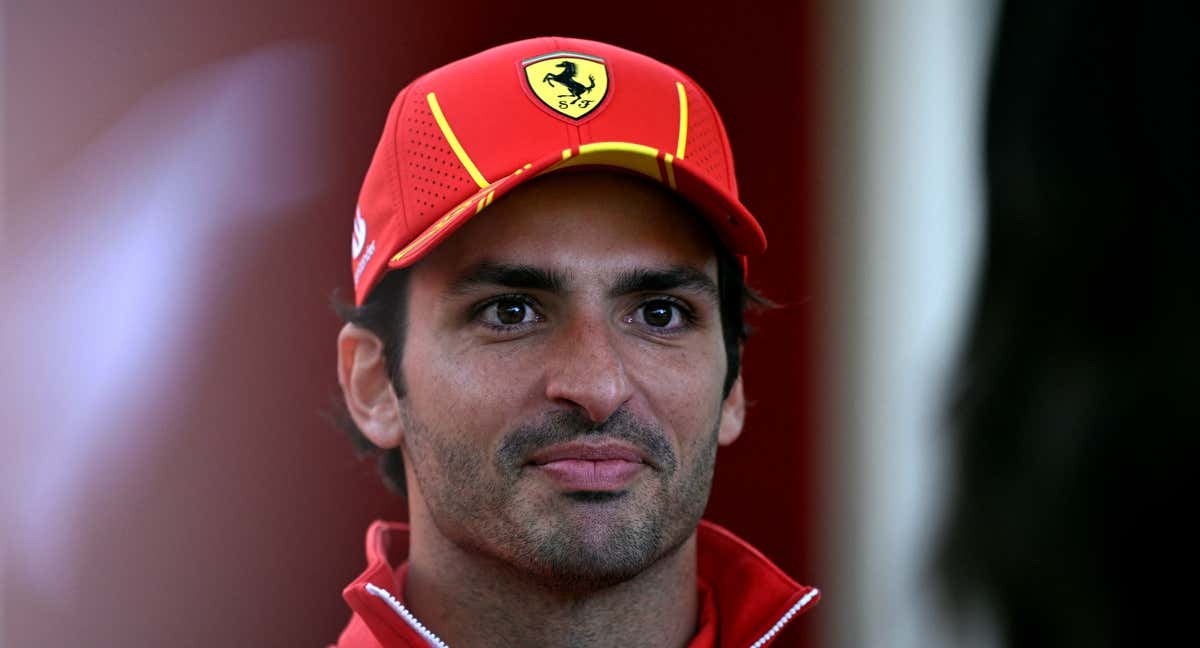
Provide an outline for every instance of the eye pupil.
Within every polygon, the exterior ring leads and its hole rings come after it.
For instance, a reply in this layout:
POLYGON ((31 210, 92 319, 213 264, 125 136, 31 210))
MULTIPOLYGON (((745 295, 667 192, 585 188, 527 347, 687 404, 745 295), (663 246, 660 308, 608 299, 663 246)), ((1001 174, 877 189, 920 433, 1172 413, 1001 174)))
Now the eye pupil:
POLYGON ((525 318, 525 313, 527 306, 522 302, 510 300, 497 302, 496 307, 497 318, 500 322, 508 325, 521 323, 525 318))
POLYGON ((664 327, 670 324, 672 317, 672 306, 660 302, 648 304, 643 307, 643 316, 646 323, 652 326, 659 327, 664 327))

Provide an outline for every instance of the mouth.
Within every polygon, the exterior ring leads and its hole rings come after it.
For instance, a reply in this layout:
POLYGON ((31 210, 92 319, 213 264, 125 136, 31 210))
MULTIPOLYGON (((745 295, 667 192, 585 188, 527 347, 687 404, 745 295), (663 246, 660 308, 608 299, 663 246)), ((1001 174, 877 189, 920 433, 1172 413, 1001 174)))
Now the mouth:
POLYGON ((623 491, 633 482, 642 471, 650 467, 644 455, 637 449, 629 444, 612 441, 591 444, 577 441, 552 446, 536 453, 526 465, 568 492, 601 493, 623 491))

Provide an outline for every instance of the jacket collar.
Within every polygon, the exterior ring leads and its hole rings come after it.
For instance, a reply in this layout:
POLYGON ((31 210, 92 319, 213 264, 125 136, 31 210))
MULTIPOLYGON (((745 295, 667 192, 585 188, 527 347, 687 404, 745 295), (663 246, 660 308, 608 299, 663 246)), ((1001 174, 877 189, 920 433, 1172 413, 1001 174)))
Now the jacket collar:
MULTIPOLYGON (((770 643, 790 620, 814 605, 821 595, 815 588, 799 585, 754 548, 724 528, 702 520, 697 534, 698 576, 701 605, 698 631, 688 648, 722 648, 741 647, 762 648, 770 643)), ((355 613, 339 640, 338 648, 369 646, 421 648, 446 646, 408 610, 403 601, 404 583, 407 570, 408 525, 376 520, 368 530, 366 540, 367 569, 343 590, 343 597, 355 613)))

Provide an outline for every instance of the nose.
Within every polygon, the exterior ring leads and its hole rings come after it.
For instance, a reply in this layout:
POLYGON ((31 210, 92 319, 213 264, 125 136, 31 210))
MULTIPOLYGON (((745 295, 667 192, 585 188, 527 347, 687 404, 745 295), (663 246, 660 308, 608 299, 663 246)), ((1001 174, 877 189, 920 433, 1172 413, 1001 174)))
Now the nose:
POLYGON ((632 389, 618 345, 617 333, 611 330, 601 319, 581 319, 565 330, 552 356, 548 359, 546 395, 551 401, 579 408, 596 424, 606 420, 632 396, 632 389))

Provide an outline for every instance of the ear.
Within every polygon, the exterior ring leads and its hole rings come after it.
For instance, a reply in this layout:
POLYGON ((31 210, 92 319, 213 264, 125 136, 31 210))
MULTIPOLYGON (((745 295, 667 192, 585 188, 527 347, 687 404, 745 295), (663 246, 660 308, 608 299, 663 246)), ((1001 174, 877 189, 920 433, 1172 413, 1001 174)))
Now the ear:
POLYGON ((742 431, 745 417, 745 402, 742 378, 740 372, 723 403, 718 434, 718 443, 723 446, 733 443, 740 435, 742 431))
POLYGON ((402 425, 398 399, 387 371, 383 342, 374 334, 366 329, 353 324, 345 324, 338 335, 338 377, 349 414, 361 432, 376 446, 386 449, 397 447, 402 439, 402 425))

